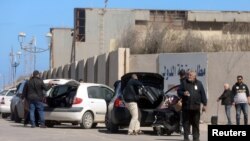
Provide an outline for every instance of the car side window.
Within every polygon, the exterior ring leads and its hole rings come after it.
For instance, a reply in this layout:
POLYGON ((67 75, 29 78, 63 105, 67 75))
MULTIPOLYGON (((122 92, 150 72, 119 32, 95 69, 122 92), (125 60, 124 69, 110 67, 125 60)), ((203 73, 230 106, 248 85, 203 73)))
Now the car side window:
POLYGON ((112 97, 113 99, 114 93, 114 92, 107 88, 103 87, 101 87, 101 91, 103 98, 107 101, 111 101, 112 97))
POLYGON ((87 88, 88 92, 88 97, 91 98, 99 99, 103 99, 103 97, 101 93, 100 88, 99 86, 92 86, 87 88))
POLYGON ((6 96, 14 96, 15 94, 15 90, 10 90, 6 96))

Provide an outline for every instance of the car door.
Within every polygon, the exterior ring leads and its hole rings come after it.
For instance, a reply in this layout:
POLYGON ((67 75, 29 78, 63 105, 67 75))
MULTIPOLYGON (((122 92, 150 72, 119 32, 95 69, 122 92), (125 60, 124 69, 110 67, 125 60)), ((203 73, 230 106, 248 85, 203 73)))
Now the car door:
POLYGON ((89 101, 89 105, 90 109, 94 112, 95 116, 95 121, 104 121, 105 117, 105 116, 107 109, 106 101, 105 101, 103 96, 101 87, 99 86, 91 86, 87 88, 89 101))

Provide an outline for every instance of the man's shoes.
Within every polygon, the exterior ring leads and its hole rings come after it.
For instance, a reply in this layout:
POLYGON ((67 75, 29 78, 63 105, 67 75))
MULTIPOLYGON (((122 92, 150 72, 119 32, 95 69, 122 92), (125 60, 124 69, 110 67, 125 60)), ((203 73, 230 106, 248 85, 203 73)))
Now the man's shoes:
POLYGON ((135 135, 134 132, 128 131, 128 135, 135 135))
POLYGON ((136 135, 140 135, 144 134, 144 132, 140 130, 135 132, 136 135))
POLYGON ((32 124, 31 128, 35 128, 34 124, 33 126, 32 124))
POLYGON ((48 127, 44 125, 40 125, 40 128, 46 128, 48 127))

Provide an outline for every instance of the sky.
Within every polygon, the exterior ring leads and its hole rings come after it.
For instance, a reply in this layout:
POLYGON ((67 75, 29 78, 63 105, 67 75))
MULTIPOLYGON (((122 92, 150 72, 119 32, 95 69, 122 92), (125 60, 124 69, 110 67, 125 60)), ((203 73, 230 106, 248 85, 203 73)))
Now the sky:
MULTIPOLYGON (((11 70, 14 67, 11 67, 10 54, 12 49, 15 54, 20 51, 23 52, 19 59, 15 59, 21 63, 16 67, 16 74, 15 79, 26 73, 32 72, 34 68, 29 67, 35 63, 28 59, 35 60, 29 57, 28 52, 26 52, 20 48, 20 44, 18 40, 18 34, 25 31, 26 35, 24 45, 28 44, 31 41, 32 37, 36 37, 36 44, 37 48, 48 49, 48 42, 45 36, 50 30, 50 28, 61 28, 59 27, 73 28, 73 14, 74 8, 105 8, 105 0, 0 0, 0 61, 1 65, 0 70, 0 90, 5 85, 13 83, 11 70)), ((107 8, 132 9, 150 9, 173 10, 204 10, 227 11, 250 11, 250 0, 107 0, 107 8)), ((35 68, 40 71, 44 71, 49 69, 49 51, 35 54, 36 58, 35 68)))

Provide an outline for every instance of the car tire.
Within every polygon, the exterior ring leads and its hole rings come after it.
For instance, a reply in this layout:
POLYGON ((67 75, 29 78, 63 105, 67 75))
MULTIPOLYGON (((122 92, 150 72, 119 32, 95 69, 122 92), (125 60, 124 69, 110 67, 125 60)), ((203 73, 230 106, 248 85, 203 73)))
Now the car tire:
POLYGON ((15 120, 15 114, 12 112, 10 116, 10 120, 13 121, 15 120))
POLYGON ((93 123, 92 126, 92 128, 95 128, 96 127, 98 123, 93 123))
POLYGON ((22 120, 18 115, 17 108, 15 108, 14 111, 15 114, 13 115, 15 115, 14 119, 16 123, 20 123, 22 120))
POLYGON ((110 119, 109 119, 107 114, 106 113, 105 119, 105 123, 107 130, 111 132, 112 133, 117 133, 119 130, 119 126, 115 124, 112 123, 110 119))
POLYGON ((6 113, 2 113, 2 118, 5 119, 10 115, 6 113))
POLYGON ((85 129, 89 129, 92 128, 93 123, 94 125, 94 120, 93 116, 91 112, 87 112, 83 114, 85 115, 82 116, 82 123, 80 123, 81 128, 85 129))
POLYGON ((51 121, 47 121, 46 119, 45 123, 45 127, 46 126, 50 128, 53 128, 55 124, 51 121))

